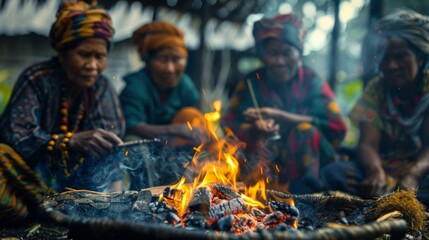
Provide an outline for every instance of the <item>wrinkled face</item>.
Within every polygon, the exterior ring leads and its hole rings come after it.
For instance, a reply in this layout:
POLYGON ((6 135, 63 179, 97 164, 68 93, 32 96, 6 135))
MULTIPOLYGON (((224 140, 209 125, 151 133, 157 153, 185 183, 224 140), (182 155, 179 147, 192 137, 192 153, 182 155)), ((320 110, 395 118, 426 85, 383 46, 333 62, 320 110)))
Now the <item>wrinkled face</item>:
POLYGON ((396 37, 387 39, 385 51, 380 63, 379 68, 387 82, 391 86, 397 88, 404 87, 414 83, 416 79, 419 69, 423 63, 422 57, 417 56, 415 52, 411 49, 408 43, 402 39, 396 37))
POLYGON ((261 58, 267 70, 268 75, 275 81, 280 82, 285 82, 291 80, 295 75, 300 64, 301 64, 301 60, 299 52, 296 48, 289 44, 277 39, 267 39, 265 44, 261 58))
POLYGON ((177 51, 172 48, 163 48, 155 53, 155 54, 149 61, 149 65, 151 76, 153 80, 158 87, 162 89, 170 89, 174 87, 178 84, 185 69, 187 63, 186 58, 177 51))
POLYGON ((106 68, 108 51, 107 50, 107 42, 100 38, 89 38, 83 40, 75 47, 59 54, 59 59, 61 63, 67 79, 69 82, 81 88, 88 88, 93 86, 101 73, 106 68))

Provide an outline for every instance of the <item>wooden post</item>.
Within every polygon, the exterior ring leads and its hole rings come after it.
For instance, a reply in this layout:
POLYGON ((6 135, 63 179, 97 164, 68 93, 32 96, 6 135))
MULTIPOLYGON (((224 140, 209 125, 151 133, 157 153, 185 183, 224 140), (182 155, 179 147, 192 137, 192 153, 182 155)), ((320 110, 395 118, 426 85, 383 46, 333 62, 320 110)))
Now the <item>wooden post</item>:
POLYGON ((333 0, 334 6, 334 25, 332 30, 330 54, 329 57, 330 59, 329 64, 330 62, 329 81, 328 79, 329 84, 333 91, 335 91, 335 87, 337 78, 336 77, 337 73, 338 53, 337 55, 338 49, 338 42, 340 25, 339 14, 339 9, 340 1, 342 0, 333 0))
POLYGON ((207 51, 205 38, 206 38, 205 30, 209 19, 209 7, 206 1, 202 1, 201 14, 199 15, 200 19, 200 25, 199 29, 200 35, 200 44, 198 49, 196 53, 196 59, 195 63, 196 63, 193 70, 195 74, 195 78, 193 79, 197 88, 197 89, 201 91, 201 88, 206 84, 203 84, 203 81, 207 81, 207 79, 204 79, 205 72, 209 63, 207 63, 205 59, 206 51, 207 51))

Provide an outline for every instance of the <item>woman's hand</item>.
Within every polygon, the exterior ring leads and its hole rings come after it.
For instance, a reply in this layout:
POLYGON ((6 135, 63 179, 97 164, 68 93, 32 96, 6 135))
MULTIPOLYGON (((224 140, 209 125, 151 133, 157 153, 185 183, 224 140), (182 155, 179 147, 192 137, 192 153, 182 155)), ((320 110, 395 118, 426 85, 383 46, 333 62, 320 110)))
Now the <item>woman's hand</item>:
POLYGON ((378 197, 384 194, 386 190, 386 175, 383 169, 379 169, 377 170, 372 172, 368 174, 361 184, 361 195, 363 198, 367 198, 378 197))
POLYGON ((110 153, 113 148, 117 145, 122 143, 122 141, 117 135, 112 132, 102 129, 93 130, 75 133, 70 139, 69 146, 71 150, 79 152, 90 155, 98 159, 110 153))
POLYGON ((279 130, 279 125, 275 123, 274 119, 259 119, 254 122, 254 124, 255 128, 260 131, 269 134, 280 131, 279 130))

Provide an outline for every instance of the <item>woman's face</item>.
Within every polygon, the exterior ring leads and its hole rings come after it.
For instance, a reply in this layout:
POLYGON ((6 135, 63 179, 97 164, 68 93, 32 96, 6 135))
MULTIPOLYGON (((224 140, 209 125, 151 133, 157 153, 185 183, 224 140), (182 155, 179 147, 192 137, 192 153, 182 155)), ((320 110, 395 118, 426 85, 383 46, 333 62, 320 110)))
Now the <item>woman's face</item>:
POLYGON ((423 63, 422 57, 417 56, 415 52, 411 49, 408 43, 404 40, 396 37, 387 39, 385 51, 380 63, 379 68, 387 82, 391 86, 397 88, 408 86, 414 83, 416 79, 419 69, 423 63))
POLYGON ((59 58, 68 81, 80 88, 88 88, 93 86, 103 70, 106 68, 108 51, 107 50, 107 42, 100 38, 89 38, 85 39, 75 47, 59 54, 59 58))
POLYGON ((297 70, 301 63, 301 60, 299 52, 296 48, 289 44, 277 39, 269 39, 265 42, 261 59, 264 64, 268 74, 272 79, 278 82, 285 82, 291 80, 296 74, 297 70))
POLYGON ((155 53, 149 61, 149 65, 151 76, 153 80, 158 87, 162 89, 169 89, 173 88, 178 84, 185 69, 186 65, 186 58, 177 51, 172 48, 163 48, 155 53))

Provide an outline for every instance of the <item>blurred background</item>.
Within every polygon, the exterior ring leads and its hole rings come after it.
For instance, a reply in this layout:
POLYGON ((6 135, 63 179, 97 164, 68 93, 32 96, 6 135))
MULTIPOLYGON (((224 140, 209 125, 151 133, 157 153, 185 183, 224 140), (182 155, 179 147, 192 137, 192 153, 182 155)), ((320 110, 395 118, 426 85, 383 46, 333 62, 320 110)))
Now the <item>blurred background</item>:
MULTIPOLYGON (((169 21, 180 27, 185 33, 186 44, 190 52, 187 71, 204 95, 206 105, 201 107, 208 110, 208 103, 220 99, 225 105, 236 82, 246 74, 261 65, 255 54, 253 38, 251 34, 253 23, 264 16, 268 17, 281 13, 293 13, 301 16, 307 31, 304 47, 304 60, 324 79, 329 82, 336 94, 344 115, 348 112, 353 103, 360 94, 365 83, 372 74, 371 56, 362 57, 362 50, 370 47, 370 41, 363 42, 367 31, 379 18, 396 8, 405 7, 429 15, 429 0, 412 1, 406 0, 123 0, 119 1, 99 0, 99 5, 107 9, 112 17, 115 30, 114 46, 109 56, 109 62, 105 73, 112 81, 118 93, 123 87, 122 75, 141 68, 142 64, 135 49, 130 40, 131 33, 142 24, 155 20, 169 21)), ((55 14, 61 0, 0 0, 0 114, 9 99, 14 82, 22 71, 31 64, 51 58, 55 53, 50 46, 48 35, 51 25, 55 19, 55 14)), ((354 145, 357 138, 356 130, 351 128, 344 144, 348 146, 354 145)))

